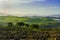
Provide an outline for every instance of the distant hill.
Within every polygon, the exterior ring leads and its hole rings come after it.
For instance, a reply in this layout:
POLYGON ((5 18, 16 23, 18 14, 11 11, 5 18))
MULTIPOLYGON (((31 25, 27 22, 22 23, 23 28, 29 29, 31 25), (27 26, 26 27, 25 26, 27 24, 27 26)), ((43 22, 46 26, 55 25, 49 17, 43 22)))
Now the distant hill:
POLYGON ((41 22, 48 21, 52 21, 54 20, 43 17, 22 17, 10 16, 0 16, 0 22, 15 22, 24 21, 31 22, 29 21, 34 22, 41 22))
POLYGON ((24 18, 20 17, 10 16, 0 16, 0 22, 16 22, 20 21, 27 20, 27 18, 22 17, 24 18))
POLYGON ((55 18, 60 19, 60 14, 57 14, 48 16, 46 17, 55 18))

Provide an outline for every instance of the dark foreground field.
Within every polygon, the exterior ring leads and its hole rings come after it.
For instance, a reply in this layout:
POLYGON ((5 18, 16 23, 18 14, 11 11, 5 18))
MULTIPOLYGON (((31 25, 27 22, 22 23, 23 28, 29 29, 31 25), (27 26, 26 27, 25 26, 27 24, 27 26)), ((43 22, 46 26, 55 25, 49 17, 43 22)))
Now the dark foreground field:
POLYGON ((30 31, 26 30, 19 30, 21 31, 15 30, 3 29, 1 29, 0 32, 0 40, 60 40, 60 31, 36 31, 28 30, 30 31))

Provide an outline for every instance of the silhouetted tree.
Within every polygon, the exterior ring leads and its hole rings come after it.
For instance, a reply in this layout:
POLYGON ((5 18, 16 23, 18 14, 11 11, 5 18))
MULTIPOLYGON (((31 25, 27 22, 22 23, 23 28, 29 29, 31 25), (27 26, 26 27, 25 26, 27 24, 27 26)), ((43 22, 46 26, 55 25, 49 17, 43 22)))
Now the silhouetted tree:
POLYGON ((31 26, 29 24, 25 24, 26 28, 27 27, 31 26))
POLYGON ((18 27, 20 27, 24 26, 24 23, 22 22, 17 22, 16 25, 18 27))
POLYGON ((30 25, 34 28, 39 28, 39 25, 35 24, 30 25))
POLYGON ((14 27, 14 24, 11 22, 9 22, 7 23, 9 28, 14 27))

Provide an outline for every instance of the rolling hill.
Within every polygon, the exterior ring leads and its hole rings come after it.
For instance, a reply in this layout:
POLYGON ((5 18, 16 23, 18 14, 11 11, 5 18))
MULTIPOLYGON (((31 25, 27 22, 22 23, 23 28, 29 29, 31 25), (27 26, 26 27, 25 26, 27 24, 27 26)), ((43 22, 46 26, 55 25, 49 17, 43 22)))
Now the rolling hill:
POLYGON ((21 17, 9 16, 0 16, 0 22, 27 22, 34 23, 45 22, 50 22, 54 21, 54 20, 42 17, 37 17, 39 18, 34 17, 36 18, 33 18, 29 17, 31 18, 27 17, 21 17))
POLYGON ((35 18, 27 17, 22 17, 10 16, 0 16, 0 25, 4 25, 3 26, 7 25, 8 22, 11 22, 15 24, 18 22, 23 22, 31 25, 32 24, 38 24, 39 26, 49 27, 50 28, 49 24, 50 26, 50 24, 53 25, 51 24, 55 25, 54 24, 58 22, 56 21, 48 18, 42 17, 33 17, 35 18), (44 26, 44 25, 45 25, 46 26, 44 26), (47 26, 47 25, 48 25, 48 26, 47 26))

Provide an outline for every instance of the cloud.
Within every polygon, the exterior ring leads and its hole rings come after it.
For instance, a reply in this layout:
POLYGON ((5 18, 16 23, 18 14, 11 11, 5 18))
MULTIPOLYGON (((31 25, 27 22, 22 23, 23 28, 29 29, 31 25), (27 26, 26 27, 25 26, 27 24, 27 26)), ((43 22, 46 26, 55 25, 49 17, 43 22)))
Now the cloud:
MULTIPOLYGON (((39 1, 43 2, 47 0, 3 0, 3 6, 5 9, 4 10, 0 9, 0 12, 6 13, 7 15, 7 13, 11 15, 15 15, 16 17, 16 15, 20 16, 23 15, 21 16, 26 15, 31 15, 29 14, 34 15, 44 15, 42 16, 47 15, 60 13, 59 9, 60 11, 60 7, 56 6, 47 6, 49 7, 38 5, 37 6, 33 4, 31 3, 35 1, 39 1), (26 3, 26 4, 25 5, 25 3, 26 3), (29 5, 29 3, 30 3, 30 4, 29 5), (5 12, 6 11, 8 12, 5 12)), ((1 4, 2 2, 2 0, 0 0, 1 4)))
POLYGON ((19 5, 24 4, 27 3, 25 4, 31 3, 35 1, 46 1, 44 0, 0 0, 0 6, 1 4, 3 8, 10 8, 8 7, 19 5), (3 3, 3 4, 2 5, 2 3, 3 3))
POLYGON ((34 1, 46 1, 44 0, 3 0, 4 2, 13 3, 30 3, 34 1))
POLYGON ((19 0, 20 3, 30 3, 34 1, 46 1, 44 0, 19 0))

